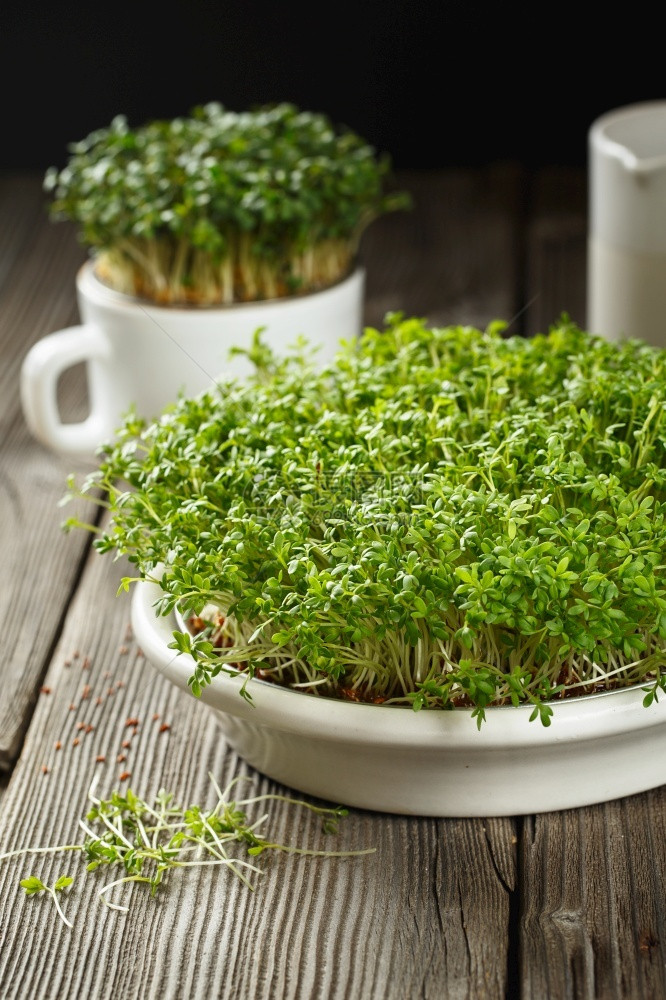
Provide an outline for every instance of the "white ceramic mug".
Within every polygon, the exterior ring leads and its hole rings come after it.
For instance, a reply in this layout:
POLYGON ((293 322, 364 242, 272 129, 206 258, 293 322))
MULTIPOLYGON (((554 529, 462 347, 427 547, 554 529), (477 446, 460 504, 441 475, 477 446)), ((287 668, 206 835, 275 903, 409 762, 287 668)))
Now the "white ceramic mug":
POLYGON ((587 325, 590 330, 612 340, 637 338, 659 347, 666 347, 666 101, 652 101, 619 108, 599 117, 589 130, 589 211, 587 307, 587 325))
POLYGON ((358 336, 363 322, 364 272, 360 266, 347 278, 328 289, 303 296, 214 307, 161 307, 112 290, 97 278, 92 260, 82 266, 77 277, 77 297, 82 324, 45 336, 32 347, 24 359, 21 375, 21 401, 30 432, 41 442, 59 453, 90 459, 99 445, 110 440, 132 405, 142 417, 153 418, 182 391, 192 395, 207 388, 214 380, 227 373, 243 377, 251 371, 251 363, 243 356, 229 358, 230 347, 250 348, 256 328, 265 327, 264 339, 279 356, 302 335, 316 351, 315 360, 323 365, 334 357, 342 340, 358 336), (57 402, 57 382, 61 373, 78 362, 86 362, 90 408, 88 419, 79 423, 62 423, 57 402))

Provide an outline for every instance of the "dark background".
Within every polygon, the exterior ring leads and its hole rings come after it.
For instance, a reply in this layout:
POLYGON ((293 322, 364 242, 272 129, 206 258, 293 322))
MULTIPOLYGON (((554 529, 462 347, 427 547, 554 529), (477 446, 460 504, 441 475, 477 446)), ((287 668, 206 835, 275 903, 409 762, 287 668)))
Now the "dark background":
POLYGON ((584 165, 587 159, 586 134, 592 119, 616 106, 664 96, 661 32, 638 5, 619 20, 607 11, 588 22, 583 8, 540 4, 513 9, 504 4, 381 2, 298 4, 177 2, 173 5, 114 2, 41 6, 8 0, 0 17, 0 82, 3 104, 0 168, 42 168, 65 163, 67 145, 123 112, 134 126, 152 118, 186 114, 193 105, 215 99, 235 111, 261 103, 288 100, 351 127, 392 158, 396 169, 478 165, 501 160, 518 160, 529 168, 547 164, 584 165))

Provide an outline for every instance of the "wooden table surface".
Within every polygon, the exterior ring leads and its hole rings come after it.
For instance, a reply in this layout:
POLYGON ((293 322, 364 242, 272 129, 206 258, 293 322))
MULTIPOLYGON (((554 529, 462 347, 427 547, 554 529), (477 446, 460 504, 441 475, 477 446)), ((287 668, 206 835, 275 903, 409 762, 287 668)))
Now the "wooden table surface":
MULTIPOLYGON (((360 859, 261 858, 265 873, 254 893, 219 869, 194 869, 153 899, 134 886, 127 916, 98 903, 98 883, 76 856, 23 858, 0 863, 0 992, 1 998, 183 998, 301 998, 401 1000, 408 998, 662 998, 666 996, 666 793, 663 789, 576 811, 499 819, 406 818, 353 810, 341 826, 337 848, 376 847, 376 854, 360 859), (52 880, 63 871, 79 875, 65 902, 75 928, 64 927, 47 898, 28 899, 17 883, 28 873, 52 880)), ((209 770, 222 782, 251 770, 226 747, 211 713, 152 672, 128 634, 129 597, 115 597, 122 567, 92 550, 89 535, 60 531, 66 475, 80 466, 54 456, 29 437, 19 403, 19 371, 28 346, 49 332, 78 321, 73 278, 85 255, 70 226, 48 222, 38 176, 0 177, 0 602, 5 636, 0 666, 0 850, 75 841, 93 773, 106 793, 117 786, 120 769, 130 770, 132 787, 147 796, 166 786, 183 802, 210 802, 209 770), (129 716, 142 720, 124 765, 116 762, 129 716), (79 732, 80 721, 95 728, 79 732)), ((368 273, 366 321, 376 326, 389 309, 429 318, 432 322, 485 324, 495 318, 511 319, 514 332, 542 331, 564 311, 584 325, 586 182, 581 172, 553 169, 532 177, 516 164, 499 164, 475 171, 402 174, 399 180, 414 193, 415 210, 381 219, 365 234, 362 250, 368 273)), ((271 804, 271 826, 283 841, 322 847, 318 824, 280 803, 271 804)), ((85 383, 78 369, 62 380, 62 405, 71 416, 85 411, 85 383)), ((255 774, 257 792, 276 790, 271 782, 255 774)))

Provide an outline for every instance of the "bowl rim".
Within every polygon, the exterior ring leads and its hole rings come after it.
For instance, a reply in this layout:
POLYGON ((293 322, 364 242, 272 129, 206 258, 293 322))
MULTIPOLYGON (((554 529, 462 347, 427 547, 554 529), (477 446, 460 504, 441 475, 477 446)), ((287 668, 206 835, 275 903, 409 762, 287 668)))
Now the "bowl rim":
MULTIPOLYGON (((353 702, 297 691, 238 673, 219 673, 202 691, 201 701, 224 713, 267 727, 342 742, 369 743, 422 751, 428 747, 446 747, 472 753, 489 749, 545 746, 562 747, 573 742, 604 739, 666 723, 666 696, 644 707, 645 684, 549 702, 554 714, 548 728, 537 719, 530 721, 533 705, 489 706, 480 730, 470 708, 424 709, 416 713, 408 706, 391 706, 353 702), (251 703, 239 695, 245 683, 251 703)), ((143 579, 134 584, 131 613, 134 636, 148 660, 162 674, 192 696, 187 682, 195 667, 192 656, 168 648, 176 622, 174 614, 160 615, 154 605, 164 595, 158 583, 143 579)))

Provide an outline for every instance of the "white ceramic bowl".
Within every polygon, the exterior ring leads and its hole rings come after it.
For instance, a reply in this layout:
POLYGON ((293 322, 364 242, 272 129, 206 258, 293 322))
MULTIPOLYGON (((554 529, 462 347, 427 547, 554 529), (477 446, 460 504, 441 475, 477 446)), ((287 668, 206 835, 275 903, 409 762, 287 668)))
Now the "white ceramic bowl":
MULTIPOLYGON (((531 707, 500 707, 487 710, 487 719, 479 731, 469 709, 413 711, 409 709, 344 702, 293 691, 257 680, 250 680, 251 706, 239 694, 242 676, 218 675, 200 699, 212 708, 230 745, 252 766, 272 778, 295 789, 343 805, 402 814, 440 816, 494 816, 526 814, 577 807, 630 795, 666 783, 666 695, 647 709, 642 704, 644 689, 636 688, 554 702, 551 727, 529 720, 531 707)), ((174 616, 156 616, 154 605, 162 593, 157 585, 144 582, 135 585, 131 618, 137 641, 154 667, 191 697, 187 682, 193 671, 193 659, 168 648, 176 622, 174 616)))

